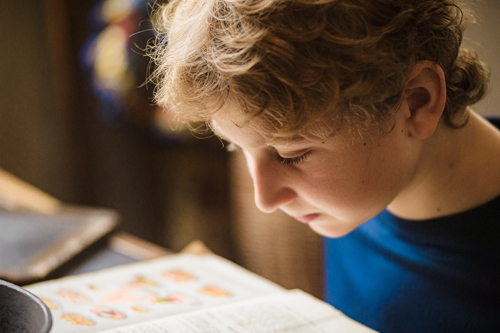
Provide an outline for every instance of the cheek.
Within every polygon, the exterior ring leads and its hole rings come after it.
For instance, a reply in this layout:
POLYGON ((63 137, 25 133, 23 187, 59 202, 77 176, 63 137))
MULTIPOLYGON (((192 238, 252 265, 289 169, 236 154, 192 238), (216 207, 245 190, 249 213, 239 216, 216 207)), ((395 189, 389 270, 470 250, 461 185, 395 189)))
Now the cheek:
POLYGON ((418 155, 413 147, 404 143, 389 141, 388 143, 375 147, 367 160, 364 168, 358 169, 358 173, 357 186, 356 190, 359 194, 359 199, 363 198, 365 205, 381 205, 385 207, 389 205, 397 196, 412 180, 417 168, 418 155))
POLYGON ((357 150, 358 154, 353 154, 343 159, 341 163, 330 163, 320 169, 311 172, 310 184, 307 199, 326 209, 334 211, 348 219, 348 216, 359 216, 359 219, 370 218, 382 211, 393 199, 401 188, 407 176, 407 168, 392 150, 381 152, 376 149, 371 150, 357 150))
POLYGON ((354 168, 341 165, 332 165, 332 167, 321 170, 314 170, 309 173, 308 179, 304 182, 302 197, 307 201, 321 209, 327 209, 342 210, 356 208, 364 201, 363 197, 369 187, 364 170, 355 170, 354 168))

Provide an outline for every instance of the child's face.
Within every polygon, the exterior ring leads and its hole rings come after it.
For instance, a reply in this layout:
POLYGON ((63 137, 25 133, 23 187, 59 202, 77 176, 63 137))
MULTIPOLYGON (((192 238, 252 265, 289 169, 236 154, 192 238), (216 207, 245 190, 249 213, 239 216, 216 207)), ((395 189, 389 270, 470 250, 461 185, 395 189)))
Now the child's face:
POLYGON ((218 134, 243 150, 253 180, 255 192, 255 201, 259 209, 265 212, 272 212, 279 209, 300 221, 307 224, 319 234, 330 237, 339 237, 348 233, 386 208, 411 181, 417 165, 418 147, 407 133, 403 112, 398 111, 397 124, 393 131, 384 137, 357 141, 353 143, 346 131, 341 131, 333 137, 326 140, 309 141, 301 140, 286 144, 278 144, 268 145, 265 137, 249 127, 237 127, 226 111, 213 118, 218 134))

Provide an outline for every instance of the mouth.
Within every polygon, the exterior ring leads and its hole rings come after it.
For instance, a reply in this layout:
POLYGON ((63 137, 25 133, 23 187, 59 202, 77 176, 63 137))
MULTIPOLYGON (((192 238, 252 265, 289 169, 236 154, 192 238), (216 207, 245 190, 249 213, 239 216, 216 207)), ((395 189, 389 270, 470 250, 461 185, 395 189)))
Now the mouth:
POLYGON ((300 216, 295 216, 294 218, 300 222, 305 224, 309 223, 313 221, 317 218, 318 218, 320 214, 316 213, 312 214, 311 214, 300 216))

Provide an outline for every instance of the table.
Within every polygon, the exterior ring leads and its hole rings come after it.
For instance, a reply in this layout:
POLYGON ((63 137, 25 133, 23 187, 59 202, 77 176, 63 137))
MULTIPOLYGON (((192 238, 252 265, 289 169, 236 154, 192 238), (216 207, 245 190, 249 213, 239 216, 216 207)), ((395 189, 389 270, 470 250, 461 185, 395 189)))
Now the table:
POLYGON ((100 240, 72 259, 48 275, 44 280, 60 278, 66 276, 96 271, 118 265, 139 261, 152 259, 174 253, 172 251, 127 233, 123 232, 115 232, 110 235, 100 240))

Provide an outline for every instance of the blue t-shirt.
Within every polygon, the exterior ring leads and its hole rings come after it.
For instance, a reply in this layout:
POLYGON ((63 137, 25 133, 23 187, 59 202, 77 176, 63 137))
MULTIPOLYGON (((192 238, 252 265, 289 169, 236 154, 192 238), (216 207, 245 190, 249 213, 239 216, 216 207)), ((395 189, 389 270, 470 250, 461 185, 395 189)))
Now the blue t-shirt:
POLYGON ((350 317, 378 331, 385 332, 500 332, 500 197, 476 209, 450 216, 422 221, 412 221, 401 219, 385 211, 347 235, 337 239, 325 239, 325 295, 327 301, 350 317))

